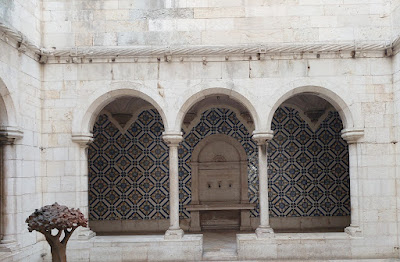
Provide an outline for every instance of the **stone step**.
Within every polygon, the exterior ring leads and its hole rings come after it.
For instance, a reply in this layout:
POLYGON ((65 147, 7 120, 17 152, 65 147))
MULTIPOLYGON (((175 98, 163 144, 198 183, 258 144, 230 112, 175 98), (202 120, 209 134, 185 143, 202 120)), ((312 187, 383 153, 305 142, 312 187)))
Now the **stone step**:
POLYGON ((205 250, 203 254, 203 261, 237 261, 238 258, 237 253, 235 249, 214 249, 210 250, 205 250))

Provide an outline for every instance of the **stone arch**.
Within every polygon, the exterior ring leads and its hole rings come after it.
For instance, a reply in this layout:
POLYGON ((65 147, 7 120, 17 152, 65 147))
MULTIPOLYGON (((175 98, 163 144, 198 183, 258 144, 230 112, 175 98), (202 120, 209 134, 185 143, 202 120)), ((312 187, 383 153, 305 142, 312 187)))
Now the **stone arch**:
POLYGON ((4 81, 0 78, 0 126, 5 127, 17 127, 18 125, 16 108, 10 92, 7 86, 4 81))
POLYGON ((111 102, 121 97, 126 96, 138 97, 150 103, 160 114, 166 130, 168 127, 168 122, 162 106, 161 105, 160 95, 156 92, 147 88, 145 88, 140 84, 129 82, 117 82, 99 90, 90 96, 83 105, 74 110, 74 116, 72 124, 72 134, 88 134, 92 133, 92 129, 98 115, 105 106, 111 102), (159 101, 156 101, 157 97, 159 101))
POLYGON ((317 86, 309 85, 311 86, 300 86, 292 88, 284 88, 284 90, 278 94, 279 98, 274 101, 276 101, 273 105, 268 115, 267 122, 267 130, 270 130, 272 121, 274 115, 276 110, 288 99, 298 94, 310 94, 318 96, 322 98, 331 103, 333 107, 337 110, 341 118, 343 123, 344 129, 354 128, 356 126, 360 126, 359 121, 354 118, 354 112, 350 108, 350 104, 343 99, 340 95, 328 88, 317 86))
POLYGON ((238 140, 228 135, 222 134, 213 134, 203 139, 195 146, 191 157, 192 161, 197 161, 199 160, 199 156, 202 150, 203 149, 204 149, 206 145, 212 143, 216 141, 225 141, 232 145, 237 151, 240 157, 240 161, 247 161, 247 154, 245 150, 238 140))
MULTIPOLYGON (((271 130, 272 121, 277 109, 285 103, 288 99, 300 94, 315 95, 329 102, 338 113, 343 124, 342 132, 339 131, 339 135, 343 133, 344 130, 349 130, 353 131, 362 132, 361 128, 363 123, 361 119, 362 115, 358 107, 359 105, 354 103, 353 96, 350 94, 351 90, 348 90, 348 86, 339 86, 334 83, 310 80, 312 81, 304 80, 297 83, 293 82, 285 86, 273 95, 273 105, 267 115, 267 130, 271 130)), ((353 209, 358 206, 354 198, 357 194, 357 190, 354 190, 354 184, 359 182, 353 177, 357 173, 352 168, 353 163, 349 163, 356 154, 348 149, 344 150, 348 150, 350 157, 349 162, 347 162, 347 166, 348 172, 346 176, 350 178, 349 183, 350 192, 346 190, 346 194, 351 198, 350 205, 351 209, 349 214, 345 213, 345 219, 334 221, 333 216, 328 218, 332 220, 328 223, 324 222, 319 223, 315 223, 315 225, 334 226, 341 229, 346 228, 350 223, 350 219, 353 219, 353 214, 358 212, 353 209)), ((293 109, 298 110, 295 106, 288 106, 293 109)), ((274 231, 278 225, 273 225, 274 231)), ((314 159, 319 159, 319 157, 314 157, 314 159)), ((345 148, 349 145, 346 143, 345 148)), ((344 136, 343 140, 347 140, 344 136)), ((270 189, 271 185, 268 186, 270 189)))
POLYGON ((229 88, 219 87, 209 87, 188 96, 184 101, 185 101, 177 114, 174 130, 180 130, 183 123, 184 118, 186 114, 190 109, 193 106, 198 102, 205 98, 209 96, 216 95, 226 95, 240 103, 248 109, 254 122, 255 128, 256 130, 259 126, 259 117, 257 112, 254 106, 250 100, 242 94, 229 88))

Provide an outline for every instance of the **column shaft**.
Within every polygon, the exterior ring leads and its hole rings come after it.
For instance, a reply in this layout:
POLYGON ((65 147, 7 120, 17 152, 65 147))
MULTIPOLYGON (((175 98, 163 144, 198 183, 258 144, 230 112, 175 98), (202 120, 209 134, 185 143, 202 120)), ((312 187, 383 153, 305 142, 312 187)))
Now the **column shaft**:
POLYGON ((77 168, 78 176, 76 180, 76 201, 77 205, 82 213, 88 220, 88 224, 86 228, 82 227, 78 228, 78 233, 76 234, 79 239, 89 239, 97 235, 90 229, 89 218, 89 207, 88 198, 89 182, 88 175, 89 177, 88 160, 89 162, 88 155, 88 144, 81 144, 77 150, 77 157, 78 155, 77 164, 77 168))
POLYGON ((349 165, 350 187, 351 214, 351 222, 350 226, 345 229, 345 232, 352 236, 361 236, 360 219, 360 213, 359 200, 360 196, 359 191, 359 177, 358 173, 359 163, 359 158, 360 156, 358 150, 358 140, 363 137, 364 133, 363 129, 345 129, 341 131, 343 139, 347 141, 348 145, 349 155, 349 165))
POLYGON ((351 235, 359 235, 361 232, 360 226, 359 211, 359 189, 358 184, 359 180, 358 175, 358 160, 357 143, 351 143, 348 145, 349 153, 349 165, 350 187, 350 194, 351 212, 350 214, 351 218, 351 222, 350 226, 345 229, 346 232, 351 235))
POLYGON ((260 224, 256 231, 257 237, 268 237, 273 231, 269 223, 269 211, 268 188, 268 162, 266 146, 265 144, 258 144, 259 163, 258 167, 259 179, 259 195, 260 217, 260 224))
POLYGON ((269 212, 268 189, 268 167, 266 150, 266 146, 264 145, 260 145, 258 146, 259 154, 259 194, 260 216, 260 227, 264 228, 269 227, 269 212))
POLYGON ((15 152, 15 146, 10 143, 5 143, 3 141, 1 153, 2 153, 1 160, 2 161, 1 168, 2 175, 1 177, 2 181, 2 185, 1 198, 3 199, 1 209, 2 214, 1 216, 2 238, 0 244, 0 252, 5 251, 11 251, 17 247, 17 210, 17 206, 18 198, 20 198, 20 191, 16 184, 17 170, 17 166, 15 152))
POLYGON ((165 239, 178 239, 182 238, 184 233, 179 224, 179 175, 178 148, 179 144, 182 140, 182 133, 178 132, 164 132, 163 137, 164 141, 168 144, 169 148, 169 184, 170 186, 169 191, 170 199, 169 197, 170 211, 170 225, 169 229, 165 232, 165 239))
POLYGON ((179 185, 178 162, 178 152, 177 145, 170 145, 169 150, 169 175, 170 193, 169 191, 170 197, 170 230, 180 230, 179 223, 179 185))

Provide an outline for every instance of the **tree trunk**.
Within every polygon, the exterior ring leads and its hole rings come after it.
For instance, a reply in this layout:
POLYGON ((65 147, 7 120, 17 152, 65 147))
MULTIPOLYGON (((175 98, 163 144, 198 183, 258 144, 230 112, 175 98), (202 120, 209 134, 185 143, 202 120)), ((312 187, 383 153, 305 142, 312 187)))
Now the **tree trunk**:
POLYGON ((66 257, 66 245, 65 245, 61 243, 55 243, 53 244, 49 243, 51 247, 52 258, 52 262, 67 262, 66 257))

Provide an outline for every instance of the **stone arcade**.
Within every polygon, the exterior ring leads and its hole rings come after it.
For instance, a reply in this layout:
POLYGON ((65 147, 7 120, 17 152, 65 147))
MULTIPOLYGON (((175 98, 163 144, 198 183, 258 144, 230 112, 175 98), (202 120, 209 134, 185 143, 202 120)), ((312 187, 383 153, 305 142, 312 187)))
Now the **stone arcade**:
POLYGON ((354 0, 321 1, 317 0, 217 0, 130 0, 15 0, 0 2, 0 261, 51 261, 50 249, 41 235, 28 232, 24 219, 36 208, 56 202, 80 209, 89 219, 89 228, 80 228, 69 242, 67 251, 68 261, 118 261, 299 260, 356 260, 396 261, 400 259, 400 149, 399 145, 400 107, 400 0, 354 0))

